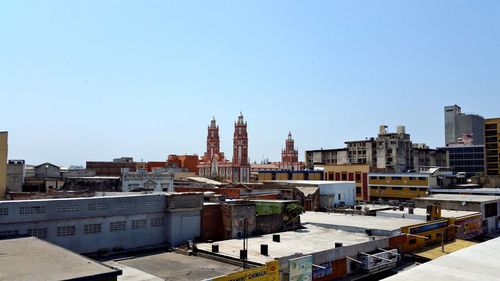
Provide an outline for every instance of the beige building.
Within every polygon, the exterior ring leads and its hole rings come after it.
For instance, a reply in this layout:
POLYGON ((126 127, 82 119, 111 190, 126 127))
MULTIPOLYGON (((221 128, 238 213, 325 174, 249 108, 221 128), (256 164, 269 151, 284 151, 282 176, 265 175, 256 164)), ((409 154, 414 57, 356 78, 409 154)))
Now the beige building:
POLYGON ((370 170, 370 165, 366 164, 344 164, 342 165, 318 165, 324 170, 324 179, 328 181, 354 181, 356 184, 356 200, 369 200, 368 177, 370 170))
POLYGON ((0 132, 0 199, 5 197, 6 188, 7 168, 8 142, 8 132, 0 132))

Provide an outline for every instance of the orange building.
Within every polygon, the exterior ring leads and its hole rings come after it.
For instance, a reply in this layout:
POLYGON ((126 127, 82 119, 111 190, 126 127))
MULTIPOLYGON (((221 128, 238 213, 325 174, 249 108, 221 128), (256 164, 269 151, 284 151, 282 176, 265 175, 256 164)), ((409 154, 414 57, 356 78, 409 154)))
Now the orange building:
POLYGON ((368 179, 368 175, 370 171, 370 166, 367 164, 345 164, 343 165, 320 165, 317 167, 322 167, 324 170, 324 180, 331 181, 355 181, 356 185, 356 200, 362 200, 369 201, 368 179))
POLYGON ((199 162, 199 158, 196 154, 194 155, 179 155, 171 154, 170 156, 169 154, 166 164, 166 166, 171 167, 184 168, 188 169, 188 171, 193 173, 197 173, 197 166, 199 162))

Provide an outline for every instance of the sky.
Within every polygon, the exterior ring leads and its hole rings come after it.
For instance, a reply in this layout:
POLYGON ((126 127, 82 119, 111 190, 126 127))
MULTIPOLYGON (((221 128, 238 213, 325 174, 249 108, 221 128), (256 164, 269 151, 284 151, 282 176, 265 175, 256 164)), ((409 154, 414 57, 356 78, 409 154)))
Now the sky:
POLYGON ((392 131, 404 124, 413 141, 435 147, 444 145, 444 105, 459 104, 463 111, 490 117, 500 117, 500 1, 359 1, 355 0, 337 1, 152 1, 99 0, 25 1, 0 1, 0 131, 9 131, 9 159, 24 159, 31 164, 49 162, 60 165, 84 165, 87 160, 106 160, 127 155, 143 161, 165 160, 169 154, 204 154, 207 128, 213 115, 220 126, 221 150, 231 159, 233 125, 241 111, 248 123, 250 160, 259 162, 264 158, 278 162, 287 134, 291 131, 302 160, 305 150, 344 147, 344 141, 376 136, 379 125, 384 124, 392 131))

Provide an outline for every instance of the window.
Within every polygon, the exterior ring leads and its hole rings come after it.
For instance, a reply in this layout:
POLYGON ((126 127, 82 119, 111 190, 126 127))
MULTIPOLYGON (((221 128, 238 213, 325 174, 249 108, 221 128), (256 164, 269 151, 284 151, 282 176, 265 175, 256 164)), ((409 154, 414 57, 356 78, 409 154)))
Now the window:
POLYGON ((19 212, 19 214, 23 215, 26 214, 41 214, 45 213, 45 207, 43 206, 34 206, 30 207, 20 207, 19 212))
POLYGON ((116 208, 119 209, 131 209, 136 207, 136 204, 134 203, 118 203, 117 205, 116 203, 116 208))
POLYGON ((385 176, 379 176, 378 179, 381 180, 385 180, 385 176))
POLYGON ((80 211, 80 206, 75 204, 71 205, 63 205, 57 206, 57 212, 75 212, 80 211))
POLYGON ((390 178, 393 180, 400 180, 403 178, 399 176, 394 176, 390 178))
POLYGON ((18 236, 18 231, 16 230, 9 230, 7 231, 0 231, 0 238, 8 238, 18 236))
POLYGON ((144 205, 146 207, 158 207, 160 206, 160 202, 158 201, 148 201, 150 202, 145 202, 144 205))
POLYGON ((0 216, 8 216, 8 208, 0 208, 0 216))
POLYGON ((376 180, 377 178, 377 176, 370 176, 370 180, 376 180))
POLYGON ((355 175, 355 180, 356 182, 360 182, 361 180, 361 174, 357 173, 355 175))
POLYGON ((392 190, 399 191, 400 191, 404 188, 400 187, 392 187, 392 190))
POLYGON ((379 188, 383 190, 387 189, 386 188, 386 186, 380 186, 379 188))
POLYGON ((155 219, 151 219, 151 227, 159 227, 164 225, 164 221, 163 218, 153 218, 155 219))
POLYGON ((28 234, 29 236, 33 236, 39 238, 47 238, 47 228, 40 228, 36 229, 28 229, 28 234))
POLYGON ((67 236, 74 236, 76 231, 76 227, 74 226, 63 226, 61 227, 57 227, 57 235, 58 237, 67 236))
POLYGON ((485 218, 494 217, 492 216, 497 216, 498 211, 497 210, 497 204, 495 201, 494 203, 490 203, 485 205, 485 218))
POLYGON ((117 231, 121 231, 126 230, 126 221, 119 221, 117 222, 111 222, 110 225, 110 231, 112 232, 117 231))
POLYGON ((107 203, 92 203, 88 205, 88 210, 102 210, 109 209, 109 203, 105 202, 107 203))
POLYGON ((410 188, 409 187, 410 191, 417 191, 418 189, 419 188, 411 187, 410 188))
POLYGON ((415 180, 417 178, 415 177, 410 177, 407 179, 411 180, 415 180))
POLYGON ((135 229, 146 228, 146 221, 148 220, 144 219, 142 220, 133 220, 132 223, 132 229, 135 229))
POLYGON ((341 178, 342 181, 347 181, 347 173, 342 173, 341 178))
POLYGON ((101 224, 86 224, 84 227, 84 234, 88 234, 99 233, 101 232, 101 224))

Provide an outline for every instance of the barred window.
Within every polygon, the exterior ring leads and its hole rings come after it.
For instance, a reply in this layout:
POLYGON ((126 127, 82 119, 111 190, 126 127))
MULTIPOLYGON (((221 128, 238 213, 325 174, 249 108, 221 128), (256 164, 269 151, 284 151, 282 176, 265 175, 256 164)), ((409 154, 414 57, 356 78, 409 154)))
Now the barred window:
POLYGON ((132 229, 146 228, 146 226, 147 220, 145 219, 141 220, 133 220, 132 223, 132 229))
POLYGON ((87 224, 85 225, 84 226, 84 234, 88 234, 99 233, 101 232, 101 224, 87 224))
POLYGON ((111 222, 110 225, 110 230, 111 232, 116 231, 121 231, 126 230, 126 221, 118 221, 116 222, 111 222))
POLYGON ((151 220, 151 227, 159 227, 164 225, 164 219, 162 218, 154 218, 152 219, 151 220))
POLYGON ((76 212, 80 211, 80 206, 76 204, 71 204, 73 205, 61 205, 57 206, 57 212, 76 212))
POLYGON ((18 236, 18 231, 16 230, 9 230, 7 231, 0 231, 0 238, 8 238, 18 236))
POLYGON ((76 227, 74 226, 63 226, 61 227, 57 227, 57 235, 58 237, 65 236, 74 236, 76 231, 76 227))
POLYGON ((23 215, 26 214, 41 214, 45 213, 45 207, 43 206, 34 206, 30 207, 20 207, 19 212, 19 214, 23 215))
POLYGON ((8 213, 9 209, 7 208, 0 208, 0 216, 8 216, 9 212, 8 213))
POLYGON ((131 209, 136 207, 136 204, 134 203, 118 203, 117 205, 116 203, 116 208, 119 209, 131 209))
POLYGON ((36 229, 28 229, 28 234, 29 236, 33 236, 39 238, 47 238, 47 228, 40 228, 36 229))
POLYGON ((149 202, 145 202, 144 205, 146 207, 158 207, 160 206, 160 202, 158 201, 147 201, 149 202))
POLYGON ((88 205, 88 210, 102 210, 109 209, 109 203, 105 202, 107 203, 92 203, 88 205))

